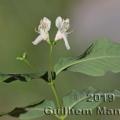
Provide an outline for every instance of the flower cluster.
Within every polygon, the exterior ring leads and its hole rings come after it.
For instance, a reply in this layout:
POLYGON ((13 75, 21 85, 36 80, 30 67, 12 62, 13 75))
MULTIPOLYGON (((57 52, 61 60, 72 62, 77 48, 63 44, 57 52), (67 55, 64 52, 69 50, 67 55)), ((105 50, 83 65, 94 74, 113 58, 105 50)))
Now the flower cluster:
MULTIPOLYGON (((55 36, 55 42, 57 42, 59 40, 64 40, 65 45, 68 50, 70 49, 70 48, 67 37, 69 33, 68 31, 70 27, 70 21, 67 17, 67 19, 62 19, 62 17, 57 17, 56 21, 55 23, 58 30, 55 36)), ((40 19, 40 23, 38 27, 38 30, 36 30, 39 35, 38 36, 32 43, 34 44, 32 45, 37 45, 39 43, 44 40, 48 42, 50 41, 49 37, 49 33, 51 26, 51 22, 48 18, 44 17, 41 21, 40 19)))

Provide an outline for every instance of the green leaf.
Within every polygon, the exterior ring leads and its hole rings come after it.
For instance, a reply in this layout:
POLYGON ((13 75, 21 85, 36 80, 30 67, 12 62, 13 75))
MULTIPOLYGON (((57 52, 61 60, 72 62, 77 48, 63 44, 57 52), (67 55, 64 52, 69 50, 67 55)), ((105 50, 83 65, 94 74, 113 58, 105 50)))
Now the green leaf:
POLYGON ((52 101, 47 100, 43 100, 37 103, 31 104, 27 106, 21 107, 17 107, 11 111, 7 113, 1 113, 0 116, 1 117, 5 115, 9 115, 13 117, 18 118, 22 120, 29 120, 33 119, 40 118, 45 115, 44 109, 45 110, 46 109, 50 109, 48 108, 53 109, 55 108, 54 102, 52 101))
POLYGON ((120 91, 118 90, 113 90, 109 92, 102 92, 99 90, 97 90, 91 87, 88 87, 90 88, 81 91, 73 90, 64 97, 63 98, 63 103, 65 107, 69 107, 71 109, 93 109, 97 107, 98 105, 104 101, 104 99, 102 99, 102 97, 97 101, 94 100, 94 97, 93 99, 91 95, 96 95, 96 94, 102 96, 105 94, 114 94, 116 98, 120 98, 120 91), (91 100, 92 98, 93 100, 91 100), (91 96, 91 99, 90 97, 91 96))
POLYGON ((6 74, 4 73, 0 73, 0 82, 11 83, 11 82, 19 80, 19 81, 26 82, 30 80, 36 79, 40 79, 40 78, 44 79, 43 76, 45 76, 45 72, 43 71, 42 71, 38 73, 10 73, 6 74))
POLYGON ((67 58, 63 58, 59 59, 58 63, 55 65, 54 70, 57 76, 60 72, 61 72, 65 70, 67 70, 67 68, 73 64, 77 59, 75 58, 69 57, 67 58))
POLYGON ((93 109, 101 103, 102 102, 94 102, 96 101, 92 102, 88 102, 87 99, 90 97, 87 95, 92 93, 93 94, 98 91, 94 90, 96 89, 90 88, 89 89, 81 91, 73 90, 66 96, 63 98, 63 102, 65 107, 69 107, 70 109, 75 108, 73 109, 78 109, 79 108, 80 109, 87 108, 91 109, 89 108, 93 109))
POLYGON ((41 104, 37 106, 28 108, 27 109, 26 108, 27 112, 23 114, 21 114, 19 118, 22 120, 28 120, 40 118, 45 115, 45 114, 44 110, 49 108, 52 109, 53 108, 54 110, 55 106, 53 102, 54 101, 49 101, 47 100, 45 101, 41 104))
POLYGON ((120 72, 120 45, 119 43, 115 43, 109 40, 105 39, 101 40, 98 40, 91 45, 81 56, 74 58, 66 58, 59 60, 59 62, 55 65, 54 70, 55 68, 56 75, 57 75, 64 70, 66 70, 76 72, 80 72, 88 75, 95 76, 103 76, 106 72, 111 71, 115 73, 116 73, 120 72))
MULTIPOLYGON (((69 108, 69 112, 71 109, 71 111, 76 110, 74 111, 78 110, 82 110, 80 111, 85 110, 91 110, 95 108, 99 105, 101 105, 99 104, 103 101, 97 101, 99 102, 94 101, 90 102, 88 100, 89 96, 88 95, 92 93, 93 94, 98 91, 94 90, 96 89, 90 88, 89 89, 81 91, 73 90, 66 96, 63 98, 63 103, 65 107, 69 108)), ((68 116, 67 111, 65 117, 67 117, 68 116)))

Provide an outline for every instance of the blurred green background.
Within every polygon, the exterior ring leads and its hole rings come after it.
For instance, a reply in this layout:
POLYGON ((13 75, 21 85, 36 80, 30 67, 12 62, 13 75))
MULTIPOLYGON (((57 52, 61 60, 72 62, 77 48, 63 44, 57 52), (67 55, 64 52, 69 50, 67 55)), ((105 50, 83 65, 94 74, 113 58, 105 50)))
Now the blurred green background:
MULTIPOLYGON (((35 33, 35 27, 37 27, 39 23, 39 20, 45 16, 52 20, 52 28, 50 33, 51 39, 53 39, 57 30, 55 27, 54 22, 57 16, 68 17, 71 21, 71 28, 74 32, 70 35, 69 40, 70 45, 72 49, 69 51, 66 50, 63 41, 60 41, 56 46, 54 52, 54 64, 58 59, 59 57, 72 56, 80 55, 87 47, 92 40, 92 36, 89 40, 91 41, 85 41, 84 33, 85 35, 85 29, 81 30, 76 29, 76 23, 79 27, 81 21, 84 21, 85 17, 79 18, 78 13, 81 11, 75 10, 75 6, 78 5, 82 6, 83 0, 0 0, 0 72, 5 73, 18 73, 37 72, 41 69, 47 69, 48 53, 49 49, 47 43, 43 42, 37 46, 32 46, 32 41, 37 37, 37 33, 35 33), (21 62, 16 60, 16 57, 21 55, 23 52, 27 52, 30 62, 34 67, 36 69, 30 69, 28 66, 21 62), (79 39, 79 33, 82 36, 79 39)), ((44 98, 49 99, 54 99, 50 91, 50 89, 47 85, 43 80, 36 80, 26 83, 22 83, 18 81, 10 84, 0 83, 0 113, 12 110, 14 107, 27 105, 30 103, 44 99, 44 98)), ((56 83, 60 96, 64 96, 67 93, 72 89, 78 89, 78 90, 87 88, 90 86, 106 91, 110 90, 119 89, 120 81, 120 74, 112 74, 111 72, 107 73, 104 77, 92 77, 84 75, 79 73, 65 72, 58 76, 56 83)), ((117 120, 120 118, 117 116, 109 116, 105 118, 101 116, 93 116, 87 117, 83 116, 82 120, 95 120, 99 118, 101 120, 103 119, 108 120, 117 120)), ((0 120, 18 120, 8 116, 0 117, 0 120)), ((73 116, 67 120, 81 120, 79 116, 73 116)), ((112 103, 111 106, 120 106, 120 102, 116 100, 116 102, 112 103)), ((41 120, 55 120, 55 118, 49 117, 41 118, 41 120)), ((89 0, 86 6, 86 10, 90 3, 89 0)), ((96 37, 103 37, 99 35, 96 37)), ((104 37, 109 36, 108 35, 104 36, 104 37)), ((84 15, 84 10, 83 13, 84 15)))

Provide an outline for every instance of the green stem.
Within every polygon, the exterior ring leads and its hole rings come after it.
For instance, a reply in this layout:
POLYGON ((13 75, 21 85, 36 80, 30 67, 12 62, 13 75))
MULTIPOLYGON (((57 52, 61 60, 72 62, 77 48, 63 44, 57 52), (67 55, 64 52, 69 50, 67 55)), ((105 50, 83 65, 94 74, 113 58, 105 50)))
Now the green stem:
MULTIPOLYGON (((52 69, 53 65, 52 67, 52 57, 53 45, 50 45, 49 59, 49 69, 48 73, 49 83, 50 87, 55 98, 56 103, 57 107, 58 108, 62 108, 60 107, 64 105, 62 103, 57 92, 55 84, 52 78, 53 67, 52 69)), ((61 117, 63 116, 59 116, 59 118, 57 119, 63 120, 65 119, 61 117)))
POLYGON ((54 82, 50 82, 50 86, 54 96, 56 101, 57 107, 60 108, 61 107, 61 103, 58 95, 56 90, 55 83, 54 82))
POLYGON ((49 68, 48 75, 50 83, 49 84, 50 86, 56 101, 57 106, 59 109, 61 105, 62 105, 59 97, 56 89, 55 83, 53 82, 52 75, 53 70, 52 66, 53 68, 52 63, 52 54, 53 50, 53 46, 51 43, 50 47, 49 58, 49 68))
POLYGON ((53 46, 51 44, 50 46, 49 59, 49 63, 48 67, 49 65, 48 76, 50 78, 48 78, 51 82, 52 80, 52 74, 51 76, 52 68, 52 56, 53 46))

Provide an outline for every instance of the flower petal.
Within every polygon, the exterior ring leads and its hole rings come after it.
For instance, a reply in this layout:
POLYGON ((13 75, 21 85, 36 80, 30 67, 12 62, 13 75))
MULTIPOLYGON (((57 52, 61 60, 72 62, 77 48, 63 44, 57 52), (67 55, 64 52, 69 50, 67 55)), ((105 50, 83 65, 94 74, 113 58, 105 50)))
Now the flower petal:
POLYGON ((44 18, 40 20, 40 23, 38 27, 38 32, 39 34, 41 30, 47 32, 50 30, 51 26, 51 21, 46 17, 44 17, 44 18))
POLYGON ((46 30, 49 31, 51 26, 51 21, 46 17, 43 18, 43 23, 47 24, 46 25, 46 30))
POLYGON ((62 39, 63 39, 63 35, 58 29, 56 36, 55 37, 55 41, 62 39))
POLYGON ((70 20, 67 18, 68 19, 64 20, 62 28, 62 32, 63 31, 65 32, 69 30, 70 26, 70 20))
POLYGON ((34 46, 35 45, 36 45, 42 41, 43 39, 41 35, 40 35, 32 42, 34 46))
POLYGON ((65 45, 67 50, 70 50, 70 46, 67 39, 67 35, 63 35, 63 39, 65 43, 65 45))
POLYGON ((56 27, 59 29, 61 29, 63 23, 62 16, 61 18, 60 16, 56 18, 56 27))

